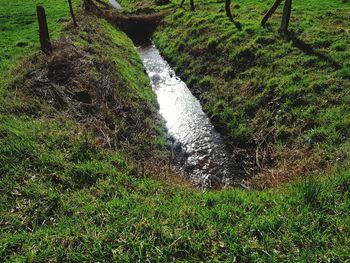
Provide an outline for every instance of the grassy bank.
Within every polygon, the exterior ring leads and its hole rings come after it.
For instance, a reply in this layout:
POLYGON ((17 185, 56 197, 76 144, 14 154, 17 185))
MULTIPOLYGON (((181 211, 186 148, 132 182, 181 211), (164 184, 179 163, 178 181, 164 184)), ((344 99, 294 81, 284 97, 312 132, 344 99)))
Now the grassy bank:
POLYGON ((0 262, 74 262, 91 261, 144 262, 191 261, 264 262, 269 261, 344 262, 349 258, 350 228, 350 172, 344 168, 333 171, 329 177, 309 179, 280 189, 260 192, 232 189, 219 192, 202 192, 180 184, 176 185, 155 178, 169 173, 162 163, 166 157, 161 129, 157 120, 155 98, 136 52, 127 36, 94 16, 79 14, 79 29, 73 29, 70 24, 61 27, 63 36, 54 43, 55 49, 51 56, 37 55, 27 58, 8 80, 11 85, 4 85, 0 113, 0 262))
MULTIPOLYGON (((189 11, 189 3, 185 3, 184 9, 174 8, 175 12, 167 17, 155 34, 154 39, 164 55, 175 67, 177 71, 187 83, 192 91, 201 101, 204 108, 219 131, 227 136, 233 148, 242 148, 248 150, 248 156, 254 156, 247 163, 255 163, 256 170, 264 174, 263 185, 276 185, 289 180, 298 175, 314 171, 320 172, 325 166, 348 158, 350 129, 349 101, 350 79, 350 50, 349 33, 350 25, 347 19, 350 11, 349 1, 319 1, 311 0, 294 3, 289 36, 281 36, 278 32, 282 7, 277 12, 265 28, 260 26, 260 20, 273 1, 253 1, 241 0, 233 2, 232 9, 236 19, 242 26, 241 31, 225 16, 223 1, 196 1, 196 12, 189 11)), ((122 2, 128 10, 170 8, 179 5, 179 1, 174 1, 169 5, 155 6, 153 1, 132 1, 126 0, 122 2)))

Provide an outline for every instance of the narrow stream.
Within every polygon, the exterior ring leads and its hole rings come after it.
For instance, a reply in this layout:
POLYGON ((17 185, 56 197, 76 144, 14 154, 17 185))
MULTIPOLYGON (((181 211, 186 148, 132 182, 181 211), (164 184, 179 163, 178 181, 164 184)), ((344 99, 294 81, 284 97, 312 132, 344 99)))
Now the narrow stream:
MULTIPOLYGON (((151 81, 152 87, 156 93, 161 115, 164 119, 170 136, 175 140, 174 145, 177 151, 183 153, 185 161, 185 170, 188 174, 194 185, 202 188, 227 186, 241 183, 239 179, 234 171, 235 161, 226 149, 224 141, 220 134, 216 132, 208 117, 203 111, 199 101, 194 97, 184 82, 176 75, 174 71, 164 59, 154 44, 150 42, 149 44, 136 47, 151 81)), ((117 1, 110 0, 111 4, 117 9, 121 8, 117 1)))
POLYGON ((157 95, 158 103, 160 107, 160 113, 166 122, 167 129, 171 136, 182 146, 182 150, 186 153, 187 159, 186 169, 190 171, 189 175, 194 184, 201 187, 214 187, 218 185, 230 185, 234 184, 234 174, 232 174, 234 165, 233 158, 229 158, 229 155, 225 148, 225 144, 220 134, 216 132, 208 117, 203 111, 199 101, 192 94, 184 82, 178 77, 173 70, 160 54, 154 43, 149 45, 138 47, 137 49, 142 60, 145 68, 150 78, 153 89, 157 95))

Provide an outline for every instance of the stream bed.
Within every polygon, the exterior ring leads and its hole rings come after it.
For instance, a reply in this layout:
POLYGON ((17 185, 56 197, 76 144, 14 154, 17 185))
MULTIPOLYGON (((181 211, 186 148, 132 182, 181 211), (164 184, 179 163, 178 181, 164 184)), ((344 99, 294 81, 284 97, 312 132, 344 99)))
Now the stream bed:
POLYGON ((233 185, 239 183, 234 171, 235 161, 233 157, 227 150, 223 139, 218 132, 216 132, 208 117, 203 111, 199 101, 192 94, 185 83, 177 76, 174 71, 164 59, 154 44, 150 44, 138 47, 137 49, 148 75, 151 80, 152 87, 157 96, 161 116, 164 118, 169 133, 175 140, 174 144, 176 148, 184 153, 185 163, 185 169, 195 186, 206 188, 233 185))

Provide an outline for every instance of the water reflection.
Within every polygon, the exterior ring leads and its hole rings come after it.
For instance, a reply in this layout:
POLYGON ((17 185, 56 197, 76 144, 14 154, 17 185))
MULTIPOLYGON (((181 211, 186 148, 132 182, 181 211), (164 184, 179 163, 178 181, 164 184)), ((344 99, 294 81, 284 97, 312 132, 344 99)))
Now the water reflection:
POLYGON ((117 9, 121 9, 121 5, 115 0, 109 0, 109 1, 114 8, 117 9))
POLYGON ((229 157, 223 141, 221 137, 214 129, 207 116, 203 111, 199 102, 191 93, 184 82, 178 77, 168 64, 162 57, 156 47, 152 44, 146 46, 138 47, 138 51, 141 57, 147 72, 151 80, 152 86, 157 95, 158 102, 160 107, 160 113, 166 121, 166 125, 170 134, 181 144, 186 152, 187 157, 187 167, 190 171, 191 180, 198 186, 205 187, 214 187, 217 185, 230 185, 234 183, 233 168, 233 159, 229 157))

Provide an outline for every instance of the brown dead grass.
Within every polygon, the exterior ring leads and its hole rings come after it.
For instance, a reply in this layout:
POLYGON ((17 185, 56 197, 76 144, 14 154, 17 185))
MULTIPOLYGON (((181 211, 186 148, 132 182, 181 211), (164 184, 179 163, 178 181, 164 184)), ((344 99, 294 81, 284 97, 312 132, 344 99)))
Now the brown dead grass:
POLYGON ((327 171, 327 165, 325 162, 321 162, 325 153, 319 152, 311 152, 310 150, 297 148, 293 149, 289 149, 285 148, 282 152, 274 154, 276 159, 276 163, 273 168, 265 167, 260 171, 256 177, 252 179, 251 183, 253 188, 259 189, 276 188, 292 182, 298 179, 298 178, 311 176, 313 174, 323 174, 326 169, 327 171))

